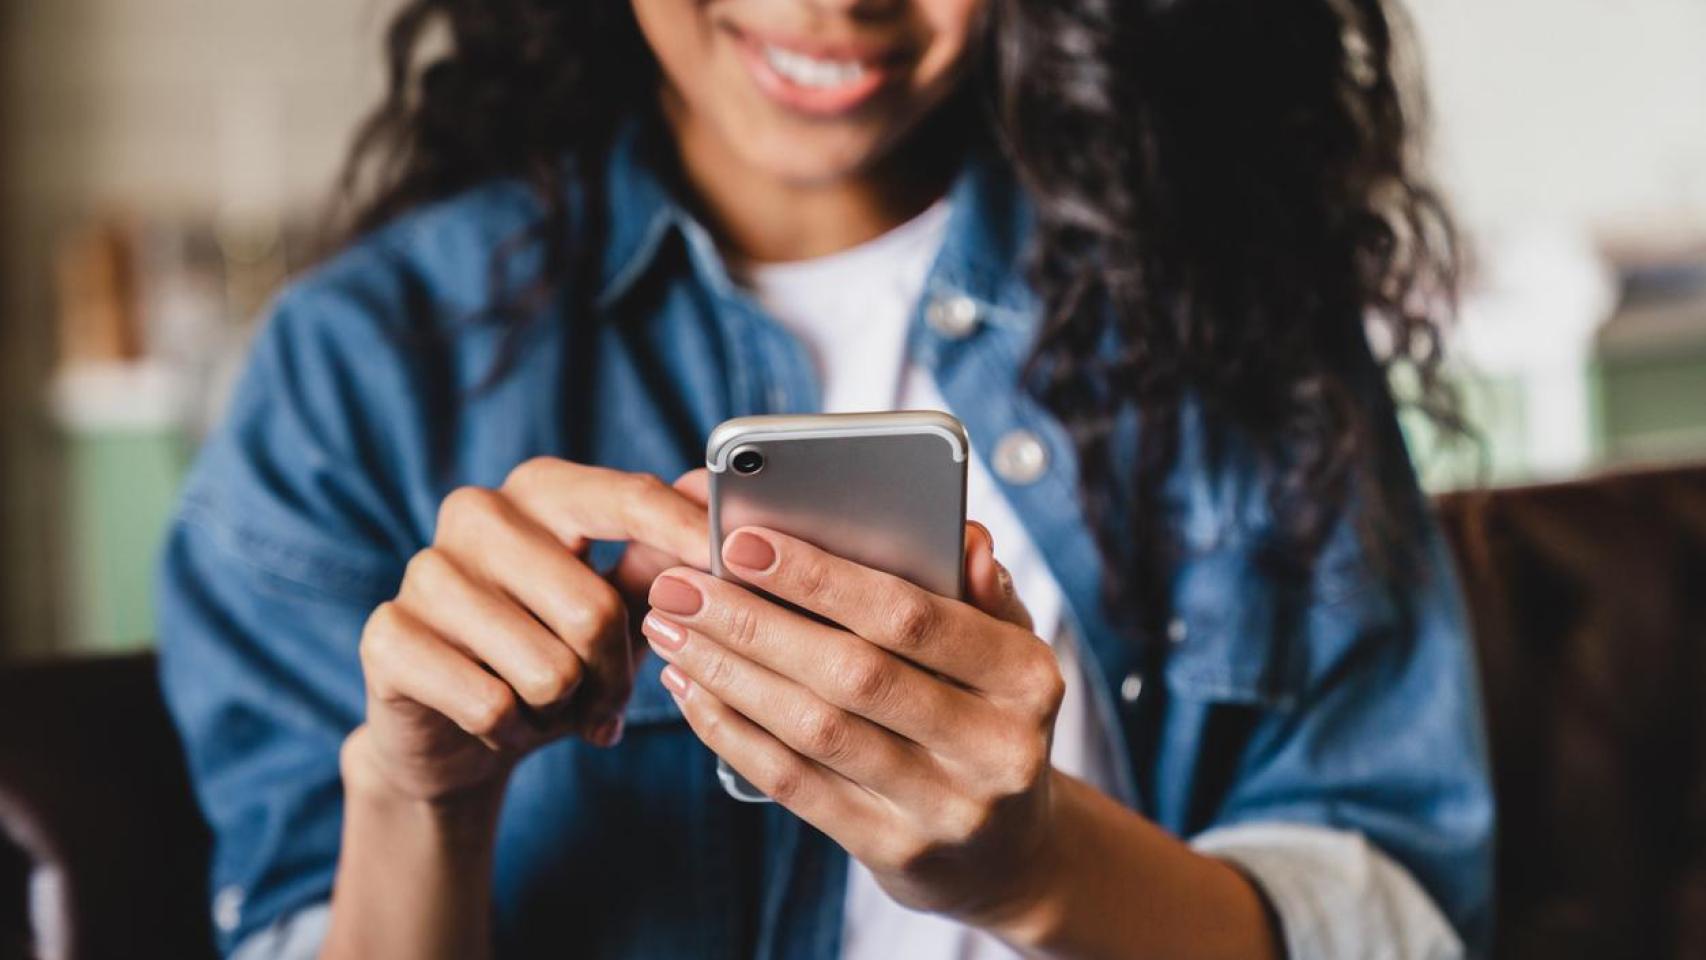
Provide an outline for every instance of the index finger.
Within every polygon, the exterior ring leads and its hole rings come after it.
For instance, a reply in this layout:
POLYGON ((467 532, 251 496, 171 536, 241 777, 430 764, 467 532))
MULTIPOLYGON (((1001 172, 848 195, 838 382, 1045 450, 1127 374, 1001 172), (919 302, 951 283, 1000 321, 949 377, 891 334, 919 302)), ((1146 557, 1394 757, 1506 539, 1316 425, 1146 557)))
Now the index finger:
POLYGON ((531 459, 512 471, 502 488, 516 506, 573 550, 582 551, 590 540, 610 540, 643 544, 700 569, 709 568, 708 522, 706 508, 653 475, 591 466, 550 458, 531 459))
POLYGON ((745 527, 733 531, 721 547, 725 565, 741 578, 777 598, 832 621, 864 639, 932 671, 978 690, 995 691, 1013 654, 1033 652, 1017 648, 1041 643, 1025 631, 988 615, 967 604, 931 593, 904 579, 834 555, 800 539, 763 528, 745 527))

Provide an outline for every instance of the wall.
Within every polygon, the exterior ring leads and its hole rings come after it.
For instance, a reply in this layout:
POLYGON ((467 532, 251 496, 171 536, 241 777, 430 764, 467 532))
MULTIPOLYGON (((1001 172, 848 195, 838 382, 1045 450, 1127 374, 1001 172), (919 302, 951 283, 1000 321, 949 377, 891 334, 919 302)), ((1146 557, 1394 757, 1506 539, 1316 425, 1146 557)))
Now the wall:
POLYGON ((1411 7, 1431 77, 1440 170, 1463 216, 1473 227, 1503 231, 1561 224, 1619 231, 1664 229, 1698 233, 1706 229, 1706 2, 1685 0, 1412 0, 1411 7))
POLYGON ((65 630, 62 449, 41 402, 54 354, 49 256, 54 239, 67 225, 94 211, 118 209, 155 216, 314 211, 321 202, 353 122, 377 94, 379 33, 393 0, 9 0, 0 11, 0 409, 0 646, 44 648, 65 630))

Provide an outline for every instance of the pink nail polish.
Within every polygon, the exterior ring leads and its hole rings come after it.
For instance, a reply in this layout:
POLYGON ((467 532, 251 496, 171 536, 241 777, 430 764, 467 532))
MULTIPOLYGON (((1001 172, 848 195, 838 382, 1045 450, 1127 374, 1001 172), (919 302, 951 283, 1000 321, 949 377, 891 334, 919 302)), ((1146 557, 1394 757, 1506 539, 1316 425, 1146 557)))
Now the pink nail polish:
POLYGON ((680 650, 686 641, 685 630, 680 626, 659 616, 654 612, 649 612, 642 622, 642 631, 658 645, 670 651, 680 650))
POLYGON ((686 698, 690 688, 690 683, 685 674, 678 669, 675 665, 671 664, 664 667, 660 674, 660 680, 667 690, 678 700, 686 698))
POLYGON ((741 569, 762 573, 768 571, 776 561, 776 551, 769 541, 752 532, 743 530, 737 532, 726 541, 723 554, 725 560, 731 565, 741 569))
POLYGON ((698 613, 703 604, 703 596, 696 586, 679 577, 667 575, 657 577, 653 583, 650 593, 650 603, 657 608, 674 615, 688 617, 698 613))

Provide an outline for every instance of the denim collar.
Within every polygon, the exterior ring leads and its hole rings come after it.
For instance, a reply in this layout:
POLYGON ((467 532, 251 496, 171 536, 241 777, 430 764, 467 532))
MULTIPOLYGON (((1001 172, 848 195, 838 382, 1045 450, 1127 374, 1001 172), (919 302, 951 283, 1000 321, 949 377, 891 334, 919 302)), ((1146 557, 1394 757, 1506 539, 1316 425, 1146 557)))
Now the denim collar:
MULTIPOLYGON (((993 146, 974 147, 948 193, 951 212, 943 245, 926 285, 926 294, 970 297, 978 303, 990 323, 1027 331, 1033 322, 1035 301, 1024 278, 1024 253, 1033 221, 1032 210, 1005 160, 993 146)), ((722 296, 734 288, 708 232, 674 194, 667 178, 667 144, 661 129, 637 120, 622 125, 608 153, 605 183, 607 235, 597 304, 604 309, 620 302, 651 269, 672 229, 686 241, 699 278, 722 296)))

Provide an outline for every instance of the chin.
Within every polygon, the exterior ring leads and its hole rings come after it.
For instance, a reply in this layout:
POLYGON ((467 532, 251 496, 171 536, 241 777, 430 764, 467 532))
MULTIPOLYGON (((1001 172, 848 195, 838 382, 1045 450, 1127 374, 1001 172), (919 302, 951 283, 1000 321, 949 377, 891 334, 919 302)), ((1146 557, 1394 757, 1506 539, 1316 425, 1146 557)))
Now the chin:
POLYGON ((863 135, 826 135, 827 131, 778 131, 768 136, 748 138, 736 141, 746 163, 756 170, 762 170, 785 182, 803 185, 819 185, 837 182, 862 172, 874 162, 880 153, 879 138, 863 135))

